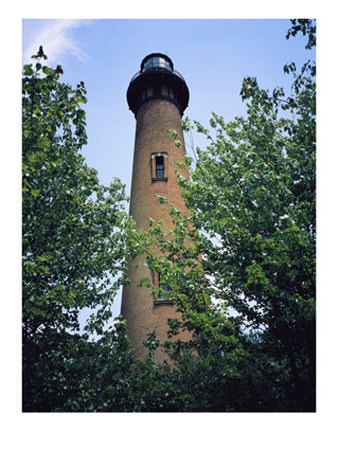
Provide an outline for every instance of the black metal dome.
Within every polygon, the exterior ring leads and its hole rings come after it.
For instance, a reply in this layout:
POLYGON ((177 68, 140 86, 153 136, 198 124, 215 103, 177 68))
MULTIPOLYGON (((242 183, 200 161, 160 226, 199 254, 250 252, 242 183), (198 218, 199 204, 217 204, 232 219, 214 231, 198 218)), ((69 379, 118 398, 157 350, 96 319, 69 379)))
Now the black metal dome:
POLYGON ((160 53, 151 53, 144 58, 141 63, 141 70, 135 74, 131 80, 127 92, 127 101, 130 108, 136 116, 141 105, 145 102, 152 99, 165 99, 175 104, 182 115, 188 105, 189 99, 189 91, 186 83, 182 75, 174 69, 173 61, 167 55, 160 53))

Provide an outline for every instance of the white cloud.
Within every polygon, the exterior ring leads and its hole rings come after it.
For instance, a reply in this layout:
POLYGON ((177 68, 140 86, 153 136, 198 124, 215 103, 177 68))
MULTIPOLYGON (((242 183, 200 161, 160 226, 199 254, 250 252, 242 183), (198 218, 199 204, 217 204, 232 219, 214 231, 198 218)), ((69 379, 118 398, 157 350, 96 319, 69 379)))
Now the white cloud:
POLYGON ((45 53, 48 57, 48 63, 54 63, 56 62, 61 63, 69 56, 74 56, 78 59, 83 62, 87 61, 87 56, 73 37, 72 30, 78 27, 89 23, 89 20, 65 19, 58 20, 25 20, 23 24, 23 64, 31 62, 31 56, 37 53, 40 45, 42 45, 45 53))

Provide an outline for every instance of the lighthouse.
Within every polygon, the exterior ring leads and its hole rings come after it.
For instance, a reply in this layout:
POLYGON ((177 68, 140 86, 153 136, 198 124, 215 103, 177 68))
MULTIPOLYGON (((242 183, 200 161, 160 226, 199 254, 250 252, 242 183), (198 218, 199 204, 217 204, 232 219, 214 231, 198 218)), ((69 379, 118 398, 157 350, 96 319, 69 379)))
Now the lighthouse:
MULTIPOLYGON (((136 127, 131 192, 130 213, 139 228, 147 229, 148 218, 162 220, 165 230, 172 226, 171 219, 168 213, 169 205, 173 205, 184 213, 188 212, 181 194, 176 172, 178 168, 177 162, 183 161, 185 153, 184 141, 181 129, 181 118, 189 100, 189 91, 183 76, 174 69, 173 61, 167 56, 161 53, 152 53, 142 60, 140 70, 131 80, 127 92, 127 102, 136 119, 136 127), (176 146, 174 140, 170 134, 170 130, 175 130, 182 143, 180 149, 176 146), (170 204, 161 204, 155 195, 165 196, 170 204)), ((159 274, 151 273, 146 264, 145 255, 141 255, 130 263, 128 272, 129 284, 124 286, 122 298, 122 314, 126 320, 129 336, 135 351, 135 357, 145 357, 146 350, 143 344, 148 334, 154 332, 161 343, 167 340, 168 318, 178 317, 175 307, 165 295, 155 301, 151 288, 139 286, 140 280, 145 277, 152 279, 156 287, 166 288, 161 283, 159 274)), ((161 362, 165 357, 163 351, 158 348, 154 361, 161 362)), ((187 169, 179 169, 182 176, 188 177, 187 169)))

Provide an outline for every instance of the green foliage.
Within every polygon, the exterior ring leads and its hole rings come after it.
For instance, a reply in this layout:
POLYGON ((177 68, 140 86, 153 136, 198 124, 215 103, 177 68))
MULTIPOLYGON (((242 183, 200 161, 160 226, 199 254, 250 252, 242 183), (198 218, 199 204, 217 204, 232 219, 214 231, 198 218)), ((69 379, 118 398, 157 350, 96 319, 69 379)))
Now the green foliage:
MULTIPOLYGON (((86 101, 86 90, 82 80, 75 89, 59 80, 63 72, 60 65, 55 70, 42 64, 42 60, 46 59, 41 46, 35 64, 26 65, 23 70, 22 125, 23 219, 23 332, 24 410, 31 410, 70 408, 87 404, 79 397, 72 406, 72 397, 68 395, 68 404, 64 399, 64 394, 80 388, 71 386, 82 369, 89 368, 89 359, 95 359, 94 348, 98 349, 98 359, 101 352, 110 352, 113 331, 107 331, 105 337, 105 324, 111 316, 111 307, 114 296, 124 278, 125 258, 128 253, 127 239, 133 226, 124 211, 125 196, 123 187, 117 179, 107 187, 100 185, 96 171, 86 165, 80 151, 87 141, 85 129, 86 116, 82 106, 86 101), (85 307, 94 309, 82 336, 74 333, 79 333, 79 314, 85 307), (107 340, 96 344, 87 341, 89 333, 95 333, 107 340), (103 342, 107 342, 106 348, 102 348, 103 342), (88 361, 82 360, 87 353, 88 361)), ((88 383, 92 376, 88 371, 88 383)), ((89 389, 85 395, 92 396, 89 389)))
POLYGON ((78 313, 83 307, 100 308, 98 313, 88 326, 88 331, 102 331, 103 322, 109 318, 112 298, 120 284, 126 250, 126 235, 122 230, 128 226, 123 204, 126 198, 122 184, 116 179, 108 188, 99 184, 96 171, 86 165, 80 151, 87 140, 85 129, 85 112, 80 105, 86 102, 84 82, 80 82, 75 90, 59 81, 60 69, 55 70, 40 64, 40 57, 34 68, 32 64, 24 66, 23 91, 23 259, 23 314, 25 335, 30 336, 49 327, 57 329, 78 330, 78 313))
POLYGON ((126 336, 125 323, 120 319, 116 319, 114 328, 97 341, 90 342, 77 334, 70 334, 64 331, 60 332, 53 330, 48 331, 48 334, 38 334, 35 338, 25 341, 24 402, 23 407, 24 411, 82 412, 119 411, 133 408, 133 399, 130 395, 132 375, 131 371, 133 360, 130 344, 126 336))
POLYGON ((291 19, 291 28, 287 31, 286 39, 289 39, 290 36, 296 36, 299 31, 306 37, 307 35, 308 41, 305 47, 306 49, 310 49, 316 45, 316 28, 315 21, 310 19, 291 19))
MULTIPOLYGON (((293 411, 314 410, 315 344, 315 145, 316 138, 315 105, 315 64, 309 60, 298 73, 294 62, 284 67, 284 71, 293 75, 292 91, 287 97, 280 87, 270 92, 259 87, 257 80, 252 77, 245 78, 241 90, 241 98, 247 102, 247 117, 237 117, 227 124, 220 115, 213 114, 210 123, 211 131, 196 121, 184 120, 183 129, 196 131, 205 135, 210 143, 205 150, 196 149, 197 159, 194 165, 187 159, 191 172, 191 180, 178 177, 191 217, 186 217, 171 209, 174 229, 160 234, 159 227, 153 224, 153 244, 161 247, 161 253, 150 252, 148 262, 152 270, 159 272, 162 280, 169 288, 169 295, 182 315, 182 321, 169 321, 172 335, 177 335, 179 329, 189 330, 193 337, 190 343, 166 343, 167 350, 179 366, 187 351, 191 365, 206 374, 203 395, 209 395, 207 410, 268 410, 293 411), (220 392, 227 392, 221 406, 211 400, 214 390, 209 381, 214 378, 220 392), (236 399, 230 395, 236 391, 236 399)), ((315 29, 312 21, 293 21, 288 36, 302 32, 309 37, 308 49, 315 45, 315 29)))

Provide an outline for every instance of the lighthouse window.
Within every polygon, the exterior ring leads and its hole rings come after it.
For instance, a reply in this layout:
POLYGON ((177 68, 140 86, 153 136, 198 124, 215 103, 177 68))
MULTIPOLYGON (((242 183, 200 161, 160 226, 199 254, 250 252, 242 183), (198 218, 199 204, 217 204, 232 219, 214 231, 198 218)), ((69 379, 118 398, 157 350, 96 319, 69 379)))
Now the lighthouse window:
POLYGON ((163 283, 163 281, 161 279, 160 274, 158 275, 159 279, 159 287, 161 290, 159 298, 160 300, 164 300, 168 298, 168 293, 169 289, 167 284, 163 283))
POLYGON ((161 178, 164 177, 164 160, 163 156, 158 156, 160 157, 156 157, 156 176, 157 178, 161 178))
POLYGON ((172 70, 170 63, 164 58, 159 56, 155 56, 150 58, 144 63, 144 67, 143 70, 147 70, 149 69, 158 67, 167 69, 172 70))
POLYGON ((166 163, 167 153, 165 152, 155 152, 151 154, 151 174, 152 180, 153 182, 158 181, 167 181, 167 174, 166 163))
POLYGON ((162 95, 168 96, 168 86, 166 85, 162 85, 162 95))
POLYGON ((159 57, 159 66, 165 68, 170 69, 170 65, 168 61, 162 57, 159 57))
POLYGON ((164 283, 161 279, 160 273, 158 272, 152 272, 152 278, 153 284, 156 289, 160 289, 159 295, 154 297, 155 303, 155 305, 172 304, 173 304, 172 300, 168 297, 169 289, 168 285, 164 283))

